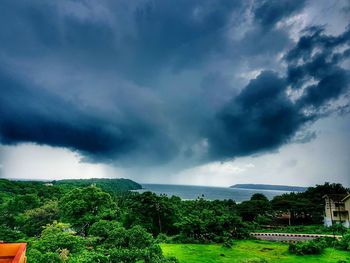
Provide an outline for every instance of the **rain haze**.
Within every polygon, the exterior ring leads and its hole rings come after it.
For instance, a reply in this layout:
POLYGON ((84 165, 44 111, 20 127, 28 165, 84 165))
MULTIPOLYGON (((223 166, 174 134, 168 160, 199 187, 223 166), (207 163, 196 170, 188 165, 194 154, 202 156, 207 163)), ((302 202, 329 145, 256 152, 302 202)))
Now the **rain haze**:
POLYGON ((241 183, 281 184, 307 186, 327 182, 335 182, 350 186, 350 1, 302 0, 263 1, 193 0, 164 1, 160 0, 120 1, 69 0, 53 1, 21 1, 5 0, 0 4, 0 178, 47 180, 74 178, 129 178, 141 183, 152 183, 225 186, 241 183))

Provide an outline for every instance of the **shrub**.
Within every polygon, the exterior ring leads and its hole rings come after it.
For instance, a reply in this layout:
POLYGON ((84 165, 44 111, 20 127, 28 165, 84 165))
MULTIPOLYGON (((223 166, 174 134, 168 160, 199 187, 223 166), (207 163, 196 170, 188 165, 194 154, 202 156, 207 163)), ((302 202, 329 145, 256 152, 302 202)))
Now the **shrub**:
POLYGON ((262 258, 251 258, 253 259, 248 259, 241 262, 243 263, 267 263, 268 261, 266 259, 262 258))
POLYGON ((167 234, 161 233, 157 236, 156 241, 158 243, 169 243, 171 240, 171 238, 166 235, 167 234))
POLYGON ((343 250, 350 251, 350 234, 346 234, 346 236, 345 234, 339 242, 338 240, 337 248, 343 250))
POLYGON ((328 231, 332 233, 342 234, 347 232, 347 228, 341 224, 335 224, 333 225, 328 227, 328 231))
POLYGON ((321 254, 326 246, 326 244, 324 241, 310 240, 312 241, 299 242, 295 244, 290 244, 289 247, 289 252, 293 254, 300 255, 306 255, 317 254, 321 254))
POLYGON ((12 229, 7 227, 4 225, 0 225, 0 239, 3 241, 10 242, 14 242, 22 238, 24 238, 24 234, 17 230, 12 229))
POLYGON ((335 247, 338 243, 338 242, 335 238, 331 237, 322 237, 314 239, 315 242, 321 243, 324 247, 324 248, 329 247, 335 247))
POLYGON ((233 244, 233 240, 231 239, 226 239, 223 244, 223 247, 226 248, 231 248, 233 244))
POLYGON ((28 260, 28 262, 33 263, 49 263, 47 262, 54 263, 61 263, 63 262, 58 253, 54 252, 40 252, 39 250, 35 249, 30 249, 27 254, 28 260))
POLYGON ((254 222, 258 225, 260 226, 261 225, 269 225, 271 224, 273 220, 272 217, 264 215, 259 215, 255 218, 254 222))
POLYGON ((179 263, 179 260, 175 257, 166 257, 166 258, 158 260, 159 261, 153 262, 156 263, 179 263))

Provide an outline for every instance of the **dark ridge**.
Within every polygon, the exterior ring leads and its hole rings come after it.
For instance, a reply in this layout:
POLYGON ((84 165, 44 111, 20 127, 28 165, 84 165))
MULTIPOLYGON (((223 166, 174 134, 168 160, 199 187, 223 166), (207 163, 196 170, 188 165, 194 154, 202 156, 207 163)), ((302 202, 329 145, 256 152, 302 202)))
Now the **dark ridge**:
POLYGON ((276 190, 285 191, 302 192, 306 191, 307 187, 294 186, 280 185, 258 184, 236 184, 229 187, 232 188, 250 189, 263 190, 276 190))

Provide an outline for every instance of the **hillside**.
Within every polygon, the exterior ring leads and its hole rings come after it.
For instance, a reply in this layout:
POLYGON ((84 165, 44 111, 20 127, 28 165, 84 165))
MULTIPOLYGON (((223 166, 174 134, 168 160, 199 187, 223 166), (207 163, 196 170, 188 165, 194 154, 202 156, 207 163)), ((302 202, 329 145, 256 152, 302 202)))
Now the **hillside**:
POLYGON ((274 190, 285 191, 302 192, 306 190, 308 188, 306 187, 292 186, 282 185, 278 185, 260 184, 236 184, 229 187, 232 188, 250 189, 261 190, 274 190))
POLYGON ((133 190, 142 189, 141 185, 129 179, 119 178, 121 179, 114 179, 100 178, 102 179, 97 178, 94 178, 90 179, 72 179, 53 181, 53 185, 60 187, 64 186, 66 188, 71 188, 88 186, 93 184, 105 191, 108 192, 112 193, 119 192, 124 192, 129 190, 133 190))

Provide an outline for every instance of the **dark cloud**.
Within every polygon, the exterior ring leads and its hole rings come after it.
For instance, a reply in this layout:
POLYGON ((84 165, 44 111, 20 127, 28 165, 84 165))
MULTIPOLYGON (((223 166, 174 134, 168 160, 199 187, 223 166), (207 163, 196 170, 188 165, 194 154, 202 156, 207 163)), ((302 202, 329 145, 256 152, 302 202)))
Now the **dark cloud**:
POLYGON ((263 28, 271 29, 276 23, 280 21, 284 18, 289 16, 301 10, 305 6, 306 0, 300 0, 296 1, 292 0, 269 0, 267 1, 257 1, 254 10, 254 19, 260 23, 263 28))
POLYGON ((63 0, 44 3, 40 1, 4 1, 0 10, 0 116, 0 137, 2 145, 29 142, 67 148, 79 152, 89 161, 115 162, 122 165, 162 164, 178 158, 195 160, 222 159, 276 149, 287 142, 308 123, 318 119, 325 112, 324 108, 348 91, 349 73, 343 64, 349 59, 349 30, 337 36, 327 35, 321 27, 308 28, 292 50, 286 54, 283 62, 287 64, 286 76, 282 75, 281 64, 275 57, 292 45, 289 27, 275 25, 305 8, 305 1, 254 1, 252 10, 249 1, 208 0, 204 1, 75 1, 63 0), (255 79, 247 80, 248 73, 264 69, 255 79), (294 101, 289 94, 289 90, 302 94, 294 101))
POLYGON ((186 67, 194 67, 216 52, 223 48, 225 40, 225 34, 233 12, 245 6, 244 1, 227 1, 223 0, 209 1, 189 1, 181 0, 176 2, 158 1, 107 1, 102 4, 97 1, 62 1, 43 4, 41 1, 22 2, 16 1, 5 1, 0 11, 0 33, 1 47, 15 57, 19 54, 27 57, 40 55, 52 58, 68 60, 77 67, 90 67, 96 70, 113 70, 119 74, 140 83, 149 82, 164 67, 177 70, 186 67), (27 43, 25 46, 18 43, 27 43))
POLYGON ((119 121, 111 116, 100 115, 93 109, 85 109, 56 97, 37 87, 31 86, 21 81, 13 79, 12 76, 1 71, 0 76, 1 89, 0 106, 0 140, 2 144, 15 144, 23 142, 32 142, 49 145, 56 147, 65 147, 74 151, 78 151, 90 161, 98 161, 109 162, 118 159, 127 161, 122 164, 128 164, 129 158, 124 157, 130 154, 131 159, 146 163, 155 161, 161 163, 172 158, 176 151, 176 147, 169 138, 155 127, 151 127, 149 123, 144 123, 139 120, 135 121, 131 119, 127 122, 119 121))
POLYGON ((304 123, 310 119, 302 115, 288 97, 286 93, 287 83, 284 79, 280 78, 276 73, 268 71, 264 71, 255 79, 250 82, 239 95, 232 100, 218 115, 218 125, 209 140, 212 150, 213 155, 220 158, 224 157, 229 158, 233 156, 239 156, 253 154, 263 150, 269 150, 274 149, 287 142, 304 123))
POLYGON ((318 83, 317 85, 312 85, 307 87, 302 98, 298 101, 305 106, 310 106, 319 107, 330 100, 335 99, 342 95, 349 85, 349 72, 339 68, 337 68, 324 75, 318 83))
POLYGON ((293 88, 298 89, 304 88, 303 95, 298 103, 304 107, 308 106, 319 107, 328 101, 336 99, 345 92, 349 85, 349 71, 338 66, 348 58, 348 47, 350 43, 350 27, 343 33, 336 37, 332 36, 326 35, 322 27, 314 27, 306 30, 306 36, 301 37, 296 46, 286 54, 286 59, 289 64, 287 78, 293 88), (306 86, 303 84, 311 80, 317 83, 306 86), (345 51, 339 51, 345 48, 345 51))
MULTIPOLYGON (((322 28, 312 28, 306 31, 311 35, 301 37, 295 48, 291 49, 285 57, 288 67, 288 73, 286 78, 279 77, 276 72, 264 71, 247 85, 238 96, 232 99, 217 116, 217 124, 211 132, 209 141, 214 158, 229 158, 233 156, 249 155, 261 151, 273 150, 286 143, 290 142, 297 132, 307 124, 327 115, 329 106, 334 112, 334 105, 327 104, 349 91, 349 71, 340 66, 341 62, 347 58, 347 50, 339 53, 339 47, 348 48, 350 39, 349 30, 335 37, 324 34, 322 28), (287 92, 289 87, 296 89, 303 89, 301 96, 294 101, 287 92), (316 84, 307 85, 308 81, 312 81, 316 84)), ((306 139, 313 139, 314 135, 306 139)))
POLYGON ((239 9, 244 5, 244 1, 227 1, 223 0, 213 1, 208 0, 202 1, 188 1, 184 0, 176 1, 176 7, 172 1, 150 1, 144 6, 138 8, 136 14, 136 27, 137 37, 130 42, 135 52, 135 56, 139 61, 147 63, 152 60, 158 64, 162 64, 171 60, 175 67, 180 67, 197 64, 212 53, 221 49, 224 42, 226 30, 223 30, 228 27, 234 11, 239 9))

